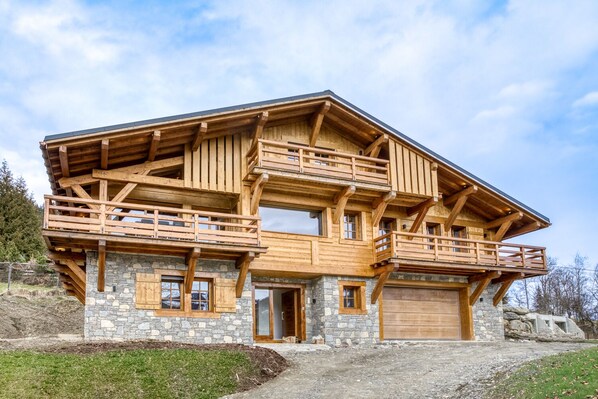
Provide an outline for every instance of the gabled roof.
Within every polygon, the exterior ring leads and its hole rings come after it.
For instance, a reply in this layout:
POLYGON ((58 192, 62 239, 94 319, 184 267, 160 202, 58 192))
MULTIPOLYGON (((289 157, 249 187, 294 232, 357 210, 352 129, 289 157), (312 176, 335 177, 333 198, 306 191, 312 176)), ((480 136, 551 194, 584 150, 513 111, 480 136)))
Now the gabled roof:
MULTIPOLYGON (((197 112, 183 114, 95 128, 68 132, 46 136, 42 144, 42 148, 47 144, 63 141, 75 140, 79 138, 95 136, 101 136, 118 131, 122 132, 177 122, 183 122, 222 115, 233 114, 246 111, 257 111, 286 104, 298 103, 310 100, 330 100, 346 109, 368 123, 373 125, 416 149, 431 158, 436 162, 456 172, 471 182, 501 197, 523 211, 532 215, 546 226, 550 224, 549 218, 514 198, 480 178, 462 168, 445 158, 356 106, 329 90, 325 91, 264 101, 250 103, 197 112)), ((53 174, 47 161, 48 173, 53 180, 53 174)), ((47 160, 47 153, 43 154, 47 160)))

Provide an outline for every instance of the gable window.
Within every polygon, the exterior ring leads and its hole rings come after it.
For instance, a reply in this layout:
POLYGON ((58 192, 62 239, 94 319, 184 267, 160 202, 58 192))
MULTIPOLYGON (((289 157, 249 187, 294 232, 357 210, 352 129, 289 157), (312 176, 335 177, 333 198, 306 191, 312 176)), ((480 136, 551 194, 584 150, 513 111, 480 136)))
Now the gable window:
POLYGON ((267 231, 286 233, 321 236, 323 231, 322 224, 322 211, 290 209, 261 206, 259 209, 259 214, 262 219, 262 230, 267 231))
POLYGON ((366 314, 365 301, 365 282, 355 281, 338 281, 339 287, 339 314, 366 314))
POLYGON ((191 309, 194 311, 211 311, 212 307, 211 303, 212 297, 211 293, 212 289, 212 284, 211 280, 205 279, 196 279, 192 282, 191 299, 191 309))
POLYGON ((344 222, 343 235, 344 239, 353 240, 357 240, 361 239, 361 234, 359 226, 360 222, 359 214, 355 213, 344 213, 344 222))
POLYGON ((161 308, 164 309, 176 309, 174 310, 182 309, 182 289, 183 277, 179 276, 162 276, 161 283, 161 308))

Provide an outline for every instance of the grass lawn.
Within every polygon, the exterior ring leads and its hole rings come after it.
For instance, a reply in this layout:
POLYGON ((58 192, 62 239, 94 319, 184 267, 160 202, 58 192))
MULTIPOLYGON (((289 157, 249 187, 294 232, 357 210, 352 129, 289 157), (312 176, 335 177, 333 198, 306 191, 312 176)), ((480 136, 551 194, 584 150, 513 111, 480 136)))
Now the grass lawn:
POLYGON ((157 349, 141 349, 143 350, 112 351, 89 354, 71 354, 39 353, 26 351, 0 352, 0 397, 5 398, 205 398, 216 398, 236 391, 238 376, 252 375, 256 371, 245 353, 225 350, 157 349))
POLYGON ((528 363, 504 380, 499 383, 487 397, 495 399, 517 398, 526 399, 541 399, 574 398, 591 399, 598 398, 598 346, 577 352, 559 354, 528 363))
MULTIPOLYGON (((14 290, 21 289, 29 291, 49 291, 56 290, 56 287, 49 287, 38 285, 31 285, 25 284, 18 282, 11 282, 11 291, 14 290)), ((6 292, 8 288, 8 284, 0 281, 0 293, 6 292)))

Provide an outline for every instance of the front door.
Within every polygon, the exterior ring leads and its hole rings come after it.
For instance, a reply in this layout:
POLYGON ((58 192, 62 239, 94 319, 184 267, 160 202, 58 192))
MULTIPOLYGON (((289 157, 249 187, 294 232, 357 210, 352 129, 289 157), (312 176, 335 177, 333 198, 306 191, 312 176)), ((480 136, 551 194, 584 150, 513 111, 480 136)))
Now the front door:
POLYGON ((302 322, 303 308, 301 304, 303 300, 303 288, 296 285, 288 285, 278 284, 274 286, 267 286, 259 284, 254 284, 253 299, 254 339, 258 342, 281 342, 284 337, 296 337, 300 340, 305 339, 304 335, 302 322))

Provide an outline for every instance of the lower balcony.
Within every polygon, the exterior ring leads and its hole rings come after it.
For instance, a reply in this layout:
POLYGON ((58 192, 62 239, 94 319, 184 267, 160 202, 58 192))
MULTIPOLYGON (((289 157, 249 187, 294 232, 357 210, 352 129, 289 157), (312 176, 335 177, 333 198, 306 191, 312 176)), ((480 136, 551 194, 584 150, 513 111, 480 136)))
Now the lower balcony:
POLYGON ((185 255, 191 250, 199 250, 202 257, 225 259, 235 259, 250 251, 258 255, 267 249, 260 246, 260 218, 256 216, 249 216, 128 203, 123 203, 59 196, 45 196, 45 202, 42 234, 50 250, 97 250, 99 242, 104 242, 109 250, 125 252, 166 254, 171 255, 185 255))
POLYGON ((491 271, 524 273, 522 276, 529 276, 547 274, 545 248, 525 245, 439 236, 401 232, 395 231, 376 238, 374 245, 375 266, 391 263, 397 264, 399 271, 426 273, 471 275, 481 272, 491 271))

